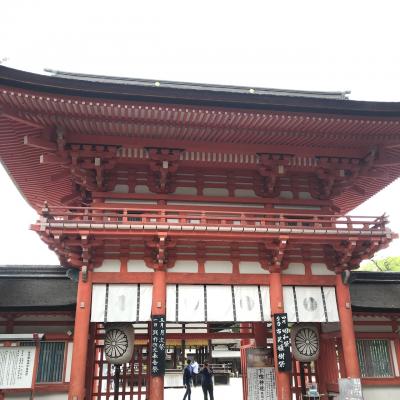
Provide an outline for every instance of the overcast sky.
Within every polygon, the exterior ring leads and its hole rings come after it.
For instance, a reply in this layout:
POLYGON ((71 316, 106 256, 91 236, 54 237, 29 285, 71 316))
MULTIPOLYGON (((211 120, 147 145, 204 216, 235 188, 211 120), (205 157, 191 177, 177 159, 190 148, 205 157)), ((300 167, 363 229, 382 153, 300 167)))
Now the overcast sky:
MULTIPOLYGON (((7 57, 6 66, 41 73, 46 68, 77 72, 131 77, 279 88, 314 90, 351 90, 351 100, 400 101, 400 30, 398 1, 320 1, 235 1, 231 0, 195 1, 87 1, 36 1, 0 0, 0 60, 7 57)), ((3 212, 0 229, 0 264, 28 264, 57 263, 57 259, 27 227, 36 219, 35 213, 23 200, 0 166, 0 181, 1 187, 0 206, 3 212)), ((400 232, 400 181, 399 180, 353 212, 365 215, 379 215, 386 211, 390 215, 392 229, 400 232)), ((400 255, 400 245, 398 240, 380 255, 400 255)))

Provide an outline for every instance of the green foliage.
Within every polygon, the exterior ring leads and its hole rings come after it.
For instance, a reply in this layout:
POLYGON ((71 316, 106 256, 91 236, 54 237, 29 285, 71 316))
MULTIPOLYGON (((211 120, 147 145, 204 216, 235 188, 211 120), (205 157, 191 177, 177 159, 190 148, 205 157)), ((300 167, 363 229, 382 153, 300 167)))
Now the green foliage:
POLYGON ((368 261, 363 262, 358 270, 361 271, 373 271, 380 272, 395 271, 400 272, 400 256, 395 256, 393 257, 388 257, 381 259, 372 259, 368 261))

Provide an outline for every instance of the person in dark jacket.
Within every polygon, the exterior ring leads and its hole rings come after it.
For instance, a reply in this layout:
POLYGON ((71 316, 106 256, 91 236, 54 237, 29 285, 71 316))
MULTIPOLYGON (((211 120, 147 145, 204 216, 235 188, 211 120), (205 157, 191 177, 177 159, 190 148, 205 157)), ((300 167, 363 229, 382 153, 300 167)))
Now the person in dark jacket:
POLYGON ((185 399, 191 400, 191 388, 192 374, 191 361, 192 360, 188 359, 187 364, 184 369, 183 374, 183 384, 186 389, 185 394, 183 398, 183 400, 187 400, 185 399))
POLYGON ((214 400, 213 393, 213 383, 212 379, 213 373, 212 369, 209 367, 208 363, 204 363, 204 365, 201 371, 200 371, 202 387, 203 392, 204 396, 204 400, 208 400, 208 396, 207 393, 209 393, 210 399, 210 400, 214 400))

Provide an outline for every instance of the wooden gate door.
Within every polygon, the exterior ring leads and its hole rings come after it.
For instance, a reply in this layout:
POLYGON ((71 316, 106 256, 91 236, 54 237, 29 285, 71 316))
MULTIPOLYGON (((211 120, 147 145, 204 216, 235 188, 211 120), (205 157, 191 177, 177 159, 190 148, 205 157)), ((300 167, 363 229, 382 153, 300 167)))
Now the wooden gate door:
POLYGON ((315 382, 319 383, 319 378, 317 372, 317 362, 310 362, 306 363, 297 361, 293 359, 292 370, 292 397, 297 400, 302 399, 302 395, 306 394, 307 383, 315 382))
POLYGON ((150 369, 148 368, 149 358, 148 346, 140 345, 135 345, 133 355, 130 362, 120 366, 119 379, 115 378, 118 373, 117 368, 113 365, 106 362, 104 351, 104 331, 101 326, 97 330, 94 346, 94 361, 91 388, 90 400, 115 400, 117 392, 119 400, 144 400, 148 399, 149 383, 149 373, 150 369), (116 390, 116 385, 118 388, 118 392, 116 390))

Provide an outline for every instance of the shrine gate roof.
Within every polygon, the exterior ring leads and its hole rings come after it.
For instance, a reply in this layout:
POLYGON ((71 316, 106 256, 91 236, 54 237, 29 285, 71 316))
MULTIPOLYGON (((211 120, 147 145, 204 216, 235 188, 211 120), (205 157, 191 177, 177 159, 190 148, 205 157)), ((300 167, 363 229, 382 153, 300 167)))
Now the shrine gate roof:
POLYGON ((292 155, 296 157, 347 157, 361 160, 373 153, 377 177, 360 176, 357 181, 357 190, 348 189, 333 201, 342 212, 347 212, 400 176, 400 103, 390 103, 348 100, 345 92, 314 92, 236 87, 103 77, 90 75, 62 73, 56 72, 54 76, 39 75, 0 66, 0 158, 20 190, 31 205, 38 209, 45 200, 59 206, 61 198, 70 194, 71 178, 67 176, 54 182, 50 177, 64 172, 62 165, 39 163, 44 148, 24 146, 24 136, 42 137, 47 136, 54 139, 56 126, 64 132, 66 141, 73 144, 126 145, 134 143, 142 148, 155 147, 179 148, 189 151, 223 151, 244 154, 271 153, 292 155))

